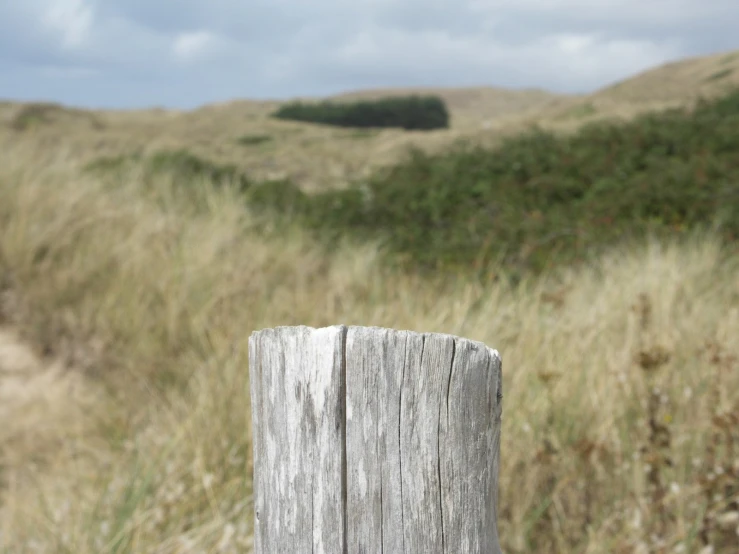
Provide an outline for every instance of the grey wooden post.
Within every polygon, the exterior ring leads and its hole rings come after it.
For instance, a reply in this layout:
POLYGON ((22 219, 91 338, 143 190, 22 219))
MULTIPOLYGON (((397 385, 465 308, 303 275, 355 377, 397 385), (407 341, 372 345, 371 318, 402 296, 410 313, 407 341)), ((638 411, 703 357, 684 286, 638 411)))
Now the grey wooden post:
POLYGON ((500 554, 497 530, 498 472, 502 401, 500 354, 481 343, 448 335, 366 327, 335 326, 318 329, 302 326, 273 328, 254 332, 249 339, 249 356, 254 450, 255 554, 436 554, 500 554))

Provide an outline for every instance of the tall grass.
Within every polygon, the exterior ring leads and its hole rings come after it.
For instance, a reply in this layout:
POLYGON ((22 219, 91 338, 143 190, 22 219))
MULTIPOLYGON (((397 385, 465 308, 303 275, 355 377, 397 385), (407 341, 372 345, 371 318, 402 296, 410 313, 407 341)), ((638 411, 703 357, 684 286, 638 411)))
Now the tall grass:
MULTIPOLYGON (((279 325, 357 324, 451 333, 483 341, 501 352, 504 365, 504 415, 500 475, 500 531, 505 552, 698 552, 708 540, 718 552, 733 552, 737 487, 715 485, 739 466, 728 446, 739 438, 725 422, 737 416, 739 301, 736 260, 725 256, 716 238, 704 236, 610 251, 591 266, 508 284, 504 276, 490 283, 474 279, 445 280, 387 269, 373 244, 343 243, 331 256, 295 227, 268 238, 255 233, 235 187, 181 186, 163 175, 153 186, 144 186, 135 169, 112 182, 84 172, 62 154, 42 160, 30 144, 19 143, 0 150, 0 278, 14 298, 6 319, 43 352, 60 358, 94 390, 88 410, 70 409, 53 445, 44 435, 11 457, 12 443, 0 443, 0 553, 244 552, 251 546, 251 450, 247 339, 252 330, 279 325)), ((11 425, 22 425, 22 412, 11 425)))

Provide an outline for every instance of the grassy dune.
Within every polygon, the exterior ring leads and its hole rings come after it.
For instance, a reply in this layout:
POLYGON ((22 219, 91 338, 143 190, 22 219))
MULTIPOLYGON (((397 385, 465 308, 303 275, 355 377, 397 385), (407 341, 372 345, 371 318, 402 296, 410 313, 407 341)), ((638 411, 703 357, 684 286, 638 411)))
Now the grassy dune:
POLYGON ((281 103, 272 101, 233 100, 185 112, 156 109, 128 111, 87 111, 50 104, 0 102, 0 133, 10 132, 14 140, 25 140, 31 135, 51 149, 63 148, 76 158, 92 161, 102 157, 183 149, 218 164, 233 164, 256 180, 288 178, 308 191, 345 187, 355 179, 365 177, 380 168, 396 163, 410 145, 431 153, 442 151, 460 139, 486 145, 499 143, 501 138, 517 134, 535 124, 552 131, 571 132, 585 123, 606 119, 627 120, 643 112, 693 104, 698 97, 712 98, 739 84, 739 52, 728 52, 670 63, 586 95, 559 95, 537 90, 509 90, 486 87, 455 89, 435 88, 364 91, 337 95, 337 101, 409 93, 437 94, 445 100, 451 114, 451 129, 427 133, 387 129, 370 133, 276 120, 268 117, 281 103))
POLYGON ((76 397, 61 389, 42 408, 54 417, 30 426, 19 410, 0 442, 0 553, 244 552, 251 546, 251 460, 247 339, 252 330, 279 325, 357 324, 451 333, 483 341, 503 354, 505 395, 500 478, 500 533, 507 553, 548 552, 560 553, 700 552, 702 533, 718 552, 736 552, 737 471, 739 291, 736 257, 727 257, 711 235, 609 252, 591 266, 525 279, 514 287, 504 277, 487 283, 473 278, 447 281, 387 269, 373 244, 342 244, 330 257, 296 227, 267 238, 254 232, 252 219, 229 187, 180 187, 163 175, 153 187, 144 187, 135 167, 114 184, 82 171, 83 159, 72 151, 12 135, 0 147, 0 280, 4 293, 3 318, 43 355, 84 376, 76 397))

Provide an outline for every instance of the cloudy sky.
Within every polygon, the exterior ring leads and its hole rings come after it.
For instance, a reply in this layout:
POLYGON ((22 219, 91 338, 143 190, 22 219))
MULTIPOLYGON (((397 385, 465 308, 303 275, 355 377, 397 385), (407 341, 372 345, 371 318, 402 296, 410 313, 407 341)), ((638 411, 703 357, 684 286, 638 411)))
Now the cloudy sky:
POLYGON ((0 0, 0 99, 47 100, 88 107, 134 107, 157 106, 184 108, 236 98, 285 98, 328 94, 364 88, 403 86, 472 86, 532 87, 564 92, 586 92, 668 60, 739 48, 739 0, 0 0))

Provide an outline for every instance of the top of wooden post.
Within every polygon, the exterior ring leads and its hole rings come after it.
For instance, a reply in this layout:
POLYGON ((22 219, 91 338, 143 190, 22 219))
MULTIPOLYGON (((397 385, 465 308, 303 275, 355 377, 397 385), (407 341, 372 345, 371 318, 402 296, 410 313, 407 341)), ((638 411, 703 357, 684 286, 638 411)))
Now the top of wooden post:
POLYGON ((403 331, 373 327, 339 326, 316 329, 304 326, 267 329, 253 333, 249 341, 254 448, 255 550, 256 554, 393 552, 397 553, 499 553, 496 514, 502 391, 500 355, 482 343, 444 334, 403 331))

